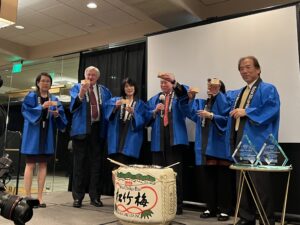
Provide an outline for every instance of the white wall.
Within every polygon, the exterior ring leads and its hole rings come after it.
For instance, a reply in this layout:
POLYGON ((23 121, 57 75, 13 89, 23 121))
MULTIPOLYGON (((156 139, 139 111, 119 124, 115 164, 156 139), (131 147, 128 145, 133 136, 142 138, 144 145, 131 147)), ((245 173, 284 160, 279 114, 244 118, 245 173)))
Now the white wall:
MULTIPOLYGON (((158 72, 163 71, 173 72, 179 82, 184 83, 190 86, 198 86, 201 90, 197 98, 206 98, 205 94, 206 86, 206 79, 210 77, 217 77, 224 81, 227 90, 240 88, 245 84, 242 79, 237 68, 238 59, 243 56, 252 55, 256 56, 260 63, 262 71, 261 78, 266 82, 273 83, 278 89, 281 99, 281 118, 279 140, 281 142, 295 143, 300 142, 300 81, 298 47, 296 13, 296 6, 280 9, 210 24, 152 36, 148 37, 148 98, 160 92, 159 80, 157 77, 158 72)), ((189 128, 191 131, 190 140, 193 140, 193 128, 189 128)))

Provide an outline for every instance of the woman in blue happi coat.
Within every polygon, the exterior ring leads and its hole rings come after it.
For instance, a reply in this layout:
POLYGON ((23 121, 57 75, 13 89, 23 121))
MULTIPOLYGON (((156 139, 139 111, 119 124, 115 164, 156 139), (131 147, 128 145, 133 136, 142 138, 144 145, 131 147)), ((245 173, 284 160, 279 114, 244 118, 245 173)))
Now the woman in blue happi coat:
POLYGON ((122 163, 127 164, 131 164, 136 162, 140 155, 140 151, 143 141, 143 133, 146 121, 145 115, 147 111, 146 106, 143 101, 136 98, 137 90, 137 86, 135 82, 130 78, 125 78, 122 83, 121 88, 121 97, 116 97, 112 98, 107 102, 105 110, 106 118, 109 122, 108 129, 108 153, 110 157, 122 163))
POLYGON ((36 163, 38 166, 38 193, 39 207, 46 207, 46 203, 43 203, 42 195, 47 172, 47 162, 54 153, 55 149, 55 141, 57 129, 64 130, 67 124, 67 120, 65 116, 64 110, 62 105, 57 98, 49 93, 52 83, 52 77, 47 73, 42 73, 37 76, 35 83, 36 87, 36 91, 29 92, 25 98, 22 105, 22 112, 24 119, 23 137, 22 140, 21 153, 26 156, 26 165, 24 175, 24 183, 26 195, 30 198, 33 174, 36 163))
POLYGON ((188 105, 189 116, 188 117, 196 123, 195 136, 195 164, 202 167, 204 173, 205 183, 203 184, 205 192, 204 199, 207 204, 207 209, 199 216, 202 218, 217 217, 219 221, 224 221, 229 219, 233 204, 233 189, 234 177, 228 166, 230 165, 231 161, 230 153, 229 149, 225 147, 226 128, 230 106, 229 106, 225 92, 225 85, 220 79, 208 79, 208 87, 207 91, 208 95, 208 99, 194 99, 190 92, 189 95, 191 99, 188 105))

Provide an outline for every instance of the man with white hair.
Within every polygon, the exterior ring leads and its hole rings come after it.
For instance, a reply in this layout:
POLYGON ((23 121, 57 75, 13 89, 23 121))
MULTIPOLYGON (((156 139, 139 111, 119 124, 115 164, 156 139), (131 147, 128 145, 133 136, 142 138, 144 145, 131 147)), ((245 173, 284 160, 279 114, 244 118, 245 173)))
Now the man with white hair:
POLYGON ((93 66, 85 68, 85 80, 81 80, 81 84, 75 84, 73 88, 70 91, 71 98, 70 111, 72 114, 72 119, 71 136, 73 140, 73 147, 74 161, 73 172, 72 193, 74 201, 73 203, 73 207, 80 208, 86 191, 86 185, 89 185, 89 195, 91 200, 90 204, 100 208, 103 205, 100 199, 101 195, 100 185, 101 173, 100 175, 101 163, 101 151, 104 151, 104 143, 106 138, 107 124, 104 118, 103 113, 104 103, 111 98, 111 92, 105 87, 97 83, 100 77, 100 73, 99 69, 93 66), (86 174, 88 174, 89 179, 87 184, 86 179, 86 174))

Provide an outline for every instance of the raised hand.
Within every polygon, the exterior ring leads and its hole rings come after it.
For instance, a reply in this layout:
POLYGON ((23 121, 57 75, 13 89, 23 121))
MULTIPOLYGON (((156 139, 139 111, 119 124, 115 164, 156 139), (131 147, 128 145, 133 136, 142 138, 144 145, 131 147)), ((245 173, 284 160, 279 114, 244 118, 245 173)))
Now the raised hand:
POLYGON ((84 96, 88 90, 90 86, 90 83, 89 82, 86 82, 82 83, 80 88, 79 95, 79 96, 81 99, 85 97, 84 96))
POLYGON ((167 72, 162 72, 158 74, 158 78, 160 78, 164 80, 168 81, 172 83, 175 81, 175 78, 174 74, 167 72))

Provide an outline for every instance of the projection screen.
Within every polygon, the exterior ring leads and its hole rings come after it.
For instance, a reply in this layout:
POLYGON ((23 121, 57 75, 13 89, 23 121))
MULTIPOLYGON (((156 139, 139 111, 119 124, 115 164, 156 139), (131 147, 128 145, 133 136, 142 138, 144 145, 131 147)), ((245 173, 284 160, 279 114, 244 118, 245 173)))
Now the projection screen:
MULTIPOLYGON (((281 101, 281 116, 279 137, 279 141, 283 143, 300 143, 300 83, 299 64, 296 9, 296 6, 282 8, 227 20, 156 35, 148 36, 147 41, 148 52, 147 59, 148 93, 148 99, 160 91, 159 79, 157 77, 158 72, 163 71, 173 72, 179 82, 190 86, 197 87, 201 89, 200 93, 195 97, 200 98, 206 98, 206 79, 210 77, 217 77, 224 81, 227 90, 238 89, 246 84, 242 79, 237 68, 238 59, 243 56, 252 55, 256 56, 260 62, 262 71, 261 78, 266 82, 273 83, 278 89, 281 101)), ((188 121, 190 141, 193 141, 193 126, 192 122, 188 121)))

